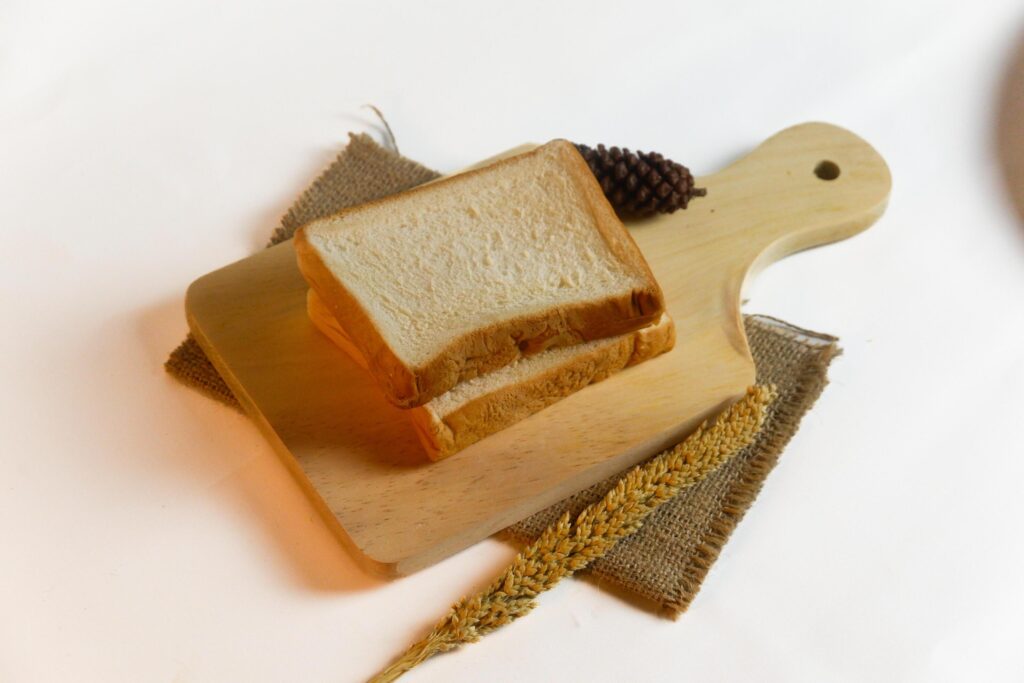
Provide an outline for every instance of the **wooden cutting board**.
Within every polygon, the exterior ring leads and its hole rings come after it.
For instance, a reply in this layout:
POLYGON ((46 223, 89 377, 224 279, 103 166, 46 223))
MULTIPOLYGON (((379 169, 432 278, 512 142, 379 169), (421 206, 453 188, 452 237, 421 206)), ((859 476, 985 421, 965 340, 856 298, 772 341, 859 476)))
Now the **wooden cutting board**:
POLYGON ((305 314, 306 285, 297 268, 290 241, 201 277, 189 287, 185 303, 190 326, 202 347, 340 537, 373 572, 403 575, 438 561, 547 506, 678 442, 703 420, 740 396, 756 376, 740 316, 741 291, 752 273, 795 251, 844 239, 870 226, 884 211, 891 184, 885 161, 862 139, 836 126, 812 123, 784 130, 726 169, 697 180, 709 193, 685 211, 628 225, 663 288, 679 337, 673 351, 591 386, 441 462, 429 463, 402 412, 386 403, 363 371, 312 327, 305 314))

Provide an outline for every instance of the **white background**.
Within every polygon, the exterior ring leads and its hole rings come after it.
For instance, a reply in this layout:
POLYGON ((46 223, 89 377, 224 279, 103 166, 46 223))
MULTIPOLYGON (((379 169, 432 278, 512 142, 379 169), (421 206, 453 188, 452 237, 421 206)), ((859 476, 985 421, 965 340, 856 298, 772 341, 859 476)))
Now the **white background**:
POLYGON ((1019 645, 1024 628, 1024 445, 1024 228, 1009 204, 995 154, 999 96, 1024 20, 1019 0, 963 2, 590 3, 446 3, 429 8, 386 3, 37 2, 5 0, 0 15, 0 681, 354 681, 370 676, 442 615, 453 600, 486 581, 513 556, 510 547, 489 540, 407 580, 385 582, 362 573, 336 542, 249 420, 173 382, 160 365, 186 331, 181 298, 190 280, 259 249, 292 199, 338 151, 350 130, 381 133, 363 103, 374 102, 388 115, 403 153, 445 172, 523 142, 559 137, 659 150, 702 173, 711 172, 778 130, 809 119, 839 123, 867 138, 890 161, 895 187, 889 211, 877 226, 852 241, 793 257, 762 274, 746 308, 841 336, 845 353, 832 368, 832 381, 712 571, 692 609, 676 622, 650 615, 584 581, 568 581, 544 597, 534 614, 477 644, 422 665, 407 680, 906 681, 1024 681, 1019 645))

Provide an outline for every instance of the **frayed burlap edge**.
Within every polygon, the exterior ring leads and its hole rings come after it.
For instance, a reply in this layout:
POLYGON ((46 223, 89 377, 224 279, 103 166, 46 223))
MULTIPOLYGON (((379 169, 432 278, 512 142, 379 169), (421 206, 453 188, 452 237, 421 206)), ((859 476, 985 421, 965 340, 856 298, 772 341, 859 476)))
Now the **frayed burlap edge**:
MULTIPOLYGON (((711 567, 718 558, 724 546, 759 494, 769 473, 774 469, 785 447, 796 433, 804 415, 810 410, 828 384, 827 371, 833 359, 842 353, 834 337, 823 335, 816 336, 832 340, 821 348, 820 353, 801 369, 798 381, 799 389, 777 398, 771 409, 782 427, 777 430, 763 430, 756 443, 757 451, 748 461, 740 478, 733 483, 722 503, 720 514, 710 525, 690 562, 681 568, 678 586, 661 604, 663 612, 674 619, 687 609, 696 596, 711 567)), ((778 334, 788 334, 793 328, 780 328, 778 334)), ((766 316, 759 316, 760 321, 777 320, 766 316)), ((807 331, 801 330, 805 334, 814 334, 807 331)))

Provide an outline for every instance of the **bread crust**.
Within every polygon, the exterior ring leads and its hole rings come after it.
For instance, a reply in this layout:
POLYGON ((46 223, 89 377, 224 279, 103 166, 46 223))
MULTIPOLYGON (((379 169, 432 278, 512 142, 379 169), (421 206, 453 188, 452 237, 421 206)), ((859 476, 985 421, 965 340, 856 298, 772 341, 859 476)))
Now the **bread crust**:
MULTIPOLYGON (((465 403, 443 415, 430 403, 406 411, 429 458, 436 461, 447 457, 533 414, 590 384, 600 381, 621 370, 659 355, 673 348, 675 341, 675 326, 670 317, 666 313, 658 324, 621 336, 598 348, 581 352, 552 367, 521 382, 500 388, 465 403)), ((307 297, 307 312, 314 325, 362 367, 367 368, 366 362, 341 326, 311 289, 307 297)))
POLYGON ((666 314, 667 324, 653 326, 620 336, 612 344, 581 353, 525 381, 502 388, 473 400, 444 415, 433 410, 430 404, 408 411, 422 443, 430 458, 435 461, 448 457, 482 439, 518 422, 591 384, 601 381, 625 368, 652 358, 671 349, 675 341, 675 325, 666 314))
MULTIPOLYGON (((597 229, 612 253, 644 283, 628 293, 545 310, 532 315, 510 318, 475 330, 455 338, 430 360, 418 365, 407 364, 388 344, 367 312, 343 283, 332 275, 306 233, 316 222, 298 229, 295 236, 295 246, 300 270, 336 319, 345 321, 345 329, 366 360, 369 369, 389 401, 402 408, 419 406, 448 391, 458 383, 504 366, 520 358, 549 348, 620 335, 648 326, 664 313, 664 296, 641 252, 611 207, 585 161, 571 142, 556 140, 525 154, 555 153, 594 215, 597 229)), ((392 203, 396 197, 427 191, 436 191, 439 185, 462 182, 466 178, 515 161, 515 157, 497 162, 493 165, 436 181, 428 187, 422 186, 334 214, 334 219, 370 206, 392 203)))

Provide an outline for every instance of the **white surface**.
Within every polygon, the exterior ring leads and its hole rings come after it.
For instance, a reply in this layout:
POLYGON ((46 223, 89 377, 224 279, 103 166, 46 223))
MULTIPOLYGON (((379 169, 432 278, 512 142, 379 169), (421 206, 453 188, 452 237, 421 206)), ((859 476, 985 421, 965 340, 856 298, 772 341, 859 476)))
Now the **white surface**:
POLYGON ((762 275, 746 308, 840 335, 846 352, 832 367, 833 380, 716 565, 691 611, 674 623, 645 613, 581 581, 569 581, 543 597, 534 614, 477 644, 425 664, 407 680, 910 681, 1022 680, 1024 665, 1016 651, 1024 623, 1023 452, 1017 429, 1024 412, 1024 228, 1009 209, 993 155, 996 94, 1024 20, 1019 2, 860 3, 704 3, 618 10, 582 2, 556 10, 522 3, 448 5, 431 11, 394 4, 284 4, 12 2, 0 5, 0 288, 4 325, 0 338, 0 681, 350 681, 368 677, 440 617, 455 598, 488 580, 513 554, 492 540, 413 577, 388 584, 362 574, 334 540, 249 421, 167 378, 160 364, 185 331, 181 296, 191 279, 261 247, 290 200, 337 151, 349 129, 377 131, 363 102, 386 111, 404 154, 448 171, 522 142, 559 136, 660 150, 706 173, 789 124, 815 119, 843 124, 870 140, 890 162, 896 184, 890 210, 877 227, 847 243, 795 257, 762 275))

